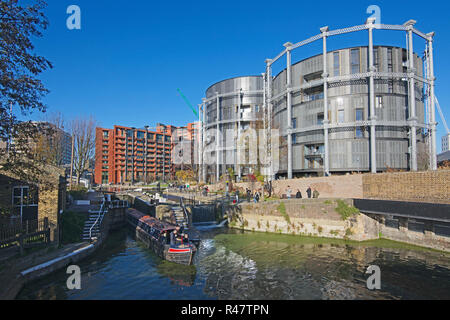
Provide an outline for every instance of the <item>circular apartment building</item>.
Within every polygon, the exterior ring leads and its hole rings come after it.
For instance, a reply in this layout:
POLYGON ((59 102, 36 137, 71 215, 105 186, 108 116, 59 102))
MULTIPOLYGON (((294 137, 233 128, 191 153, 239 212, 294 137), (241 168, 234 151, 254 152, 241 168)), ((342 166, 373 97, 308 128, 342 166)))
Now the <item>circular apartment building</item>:
MULTIPOLYGON (((273 127, 279 129, 282 137, 280 147, 280 159, 278 175, 287 175, 288 167, 288 130, 291 134, 292 169, 293 177, 308 174, 322 174, 324 170, 325 145, 324 140, 324 119, 328 120, 329 173, 370 171, 370 132, 369 121, 371 121, 369 80, 366 73, 368 69, 368 47, 354 47, 327 52, 327 62, 326 71, 328 75, 327 100, 327 118, 324 114, 324 86, 322 76, 324 72, 323 55, 314 56, 291 65, 291 123, 288 127, 286 90, 287 86, 285 69, 273 78, 273 127)), ((389 168, 400 169, 410 169, 409 126, 410 111, 408 105, 407 50, 398 47, 374 46, 373 52, 375 70, 384 76, 374 79, 375 112, 376 126, 376 167, 379 172, 389 168)), ((415 112, 417 124, 416 140, 418 153, 424 153, 424 118, 423 85, 415 82, 415 112)), ((414 53, 414 63, 415 75, 422 77, 422 59, 414 53)), ((422 167, 427 158, 418 156, 418 165, 422 167)))
MULTIPOLYGON (((369 18, 365 24, 330 31, 328 27, 320 28, 319 34, 294 44, 289 42, 284 44, 285 49, 273 59, 266 59, 266 71, 262 76, 233 78, 216 83, 209 88, 203 101, 202 142, 200 146, 201 162, 203 169, 200 178, 204 181, 216 181, 230 166, 238 178, 260 165, 264 153, 257 152, 256 164, 240 161, 242 142, 241 136, 250 128, 263 128, 269 170, 265 174, 269 180, 279 177, 291 178, 299 176, 341 174, 351 172, 377 172, 392 169, 417 171, 423 169, 436 170, 436 136, 433 49, 433 32, 425 34, 416 29, 414 20, 410 20, 402 25, 377 24, 374 18, 369 18), (327 51, 328 38, 356 32, 368 32, 368 45, 327 51), (374 45, 373 35, 378 30, 405 33, 407 41, 405 48, 383 45, 374 45), (291 52, 317 41, 322 42, 322 53, 291 64, 291 52), (286 67, 273 78, 272 65, 285 56, 286 67), (413 52, 413 41, 417 38, 425 44, 423 53, 413 52), (228 137, 228 130, 236 132, 228 137)), ((244 149, 252 147, 247 144, 244 149)))
POLYGON ((216 83, 209 87, 206 91, 206 98, 204 99, 203 120, 203 143, 204 157, 203 176, 209 181, 216 181, 231 168, 235 176, 240 177, 249 173, 250 165, 240 165, 237 154, 238 142, 243 134, 245 134, 251 128, 257 128, 260 124, 263 118, 263 106, 264 102, 263 93, 263 80, 262 76, 244 76, 224 80, 216 83))

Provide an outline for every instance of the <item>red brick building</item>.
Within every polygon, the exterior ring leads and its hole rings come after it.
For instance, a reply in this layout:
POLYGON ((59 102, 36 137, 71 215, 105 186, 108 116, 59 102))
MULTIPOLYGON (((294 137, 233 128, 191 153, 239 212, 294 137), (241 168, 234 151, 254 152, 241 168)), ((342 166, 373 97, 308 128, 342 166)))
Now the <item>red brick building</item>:
POLYGON ((169 125, 157 124, 157 128, 134 128, 114 125, 114 129, 96 128, 95 163, 95 184, 106 184, 111 183, 115 184, 128 183, 145 182, 149 183, 157 179, 171 179, 173 174, 171 159, 171 137, 175 127, 169 125))

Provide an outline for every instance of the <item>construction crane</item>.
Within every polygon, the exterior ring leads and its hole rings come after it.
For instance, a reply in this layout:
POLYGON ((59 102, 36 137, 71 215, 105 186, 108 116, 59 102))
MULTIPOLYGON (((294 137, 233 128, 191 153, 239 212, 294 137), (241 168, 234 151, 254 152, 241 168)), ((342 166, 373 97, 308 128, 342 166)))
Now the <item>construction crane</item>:
POLYGON ((195 115, 197 118, 198 116, 198 114, 196 110, 195 109, 184 95, 179 88, 177 90, 185 102, 191 109, 195 115))
POLYGON ((440 117, 442 120, 444 127, 446 131, 446 134, 450 134, 449 128, 444 117, 442 110, 438 101, 437 97, 435 97, 435 100, 438 112, 439 112, 440 117))

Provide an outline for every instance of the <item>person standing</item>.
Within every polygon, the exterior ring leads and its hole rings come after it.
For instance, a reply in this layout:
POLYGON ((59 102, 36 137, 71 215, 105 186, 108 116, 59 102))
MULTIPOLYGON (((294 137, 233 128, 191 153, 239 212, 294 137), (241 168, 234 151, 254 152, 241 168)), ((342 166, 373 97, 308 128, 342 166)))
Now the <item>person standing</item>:
POLYGON ((247 201, 250 202, 251 196, 251 191, 247 188, 246 192, 247 194, 247 201))
POLYGON ((296 194, 296 198, 298 199, 302 198, 302 195, 299 189, 298 189, 296 194))
POLYGON ((292 189, 291 191, 289 184, 286 191, 286 193, 287 199, 291 199, 291 197, 292 189))
POLYGON ((318 198, 319 196, 319 192, 314 188, 313 194, 313 198, 318 198))
POLYGON ((311 195, 312 191, 309 185, 308 188, 306 191, 306 192, 308 196, 308 198, 311 198, 311 195))

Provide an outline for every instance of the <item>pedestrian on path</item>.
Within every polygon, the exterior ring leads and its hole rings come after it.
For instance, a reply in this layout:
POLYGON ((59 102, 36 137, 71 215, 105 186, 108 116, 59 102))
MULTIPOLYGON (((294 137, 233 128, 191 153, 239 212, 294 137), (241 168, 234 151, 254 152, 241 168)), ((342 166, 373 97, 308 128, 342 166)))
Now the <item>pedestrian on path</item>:
POLYGON ((286 191, 286 195, 287 199, 291 199, 292 189, 291 191, 289 184, 286 191))
POLYGON ((313 198, 318 198, 319 196, 319 192, 315 189, 314 188, 313 194, 313 198))
POLYGON ((306 191, 306 192, 308 196, 308 198, 311 198, 311 195, 312 191, 309 185, 308 188, 306 191))

